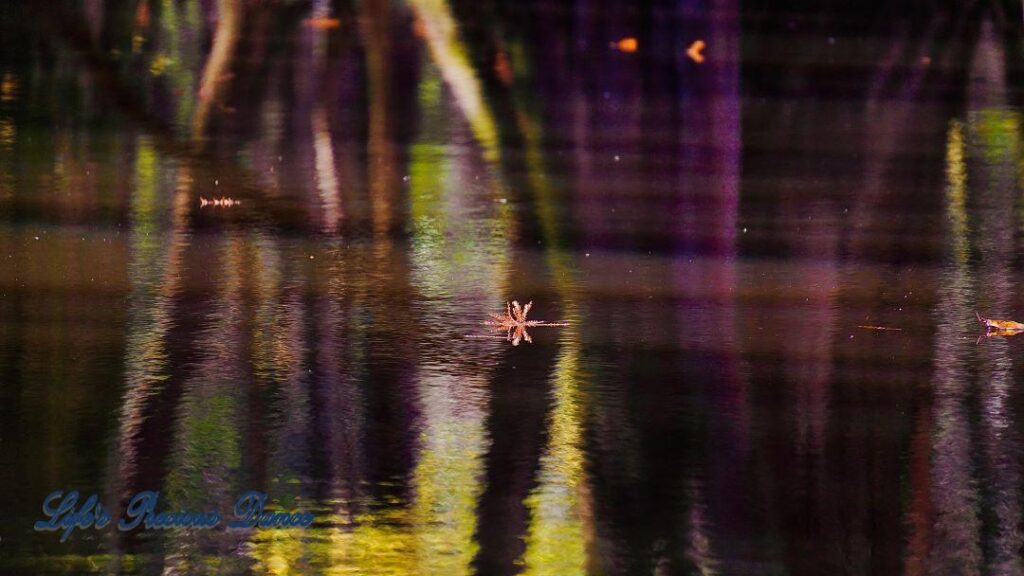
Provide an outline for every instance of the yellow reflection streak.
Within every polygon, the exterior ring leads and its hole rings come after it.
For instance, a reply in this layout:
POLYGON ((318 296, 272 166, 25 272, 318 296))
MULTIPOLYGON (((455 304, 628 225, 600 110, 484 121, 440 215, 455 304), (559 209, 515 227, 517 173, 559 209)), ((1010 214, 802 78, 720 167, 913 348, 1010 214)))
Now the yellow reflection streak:
POLYGON ((351 576, 376 575, 399 576, 415 574, 435 574, 420 569, 407 509, 393 508, 386 511, 351 519, 344 514, 317 514, 318 521, 323 521, 329 526, 306 529, 257 529, 252 535, 253 557, 256 561, 254 573, 278 576, 302 576, 313 573, 331 576, 351 576))
MULTIPOLYGON (((482 303, 475 294, 482 291, 497 300, 501 299, 509 262, 508 252, 515 223, 506 205, 495 202, 493 197, 480 199, 479 190, 455 184, 449 176, 471 166, 475 156, 466 149, 450 150, 442 144, 449 128, 444 113, 437 67, 427 66, 418 91, 423 116, 421 138, 413 145, 410 161, 410 194, 414 253, 413 282, 428 298, 425 305, 429 317, 442 317, 448 313, 448 302, 459 301, 471 306, 482 303)), ((409 519, 415 529, 413 544, 418 574, 469 574, 479 547, 473 538, 477 528, 476 505, 482 492, 483 458, 488 446, 486 431, 486 374, 471 366, 459 371, 466 374, 455 377, 448 370, 461 368, 461 360, 443 371, 427 359, 420 366, 416 384, 423 413, 422 447, 413 477, 415 492, 409 519)), ((473 344, 453 358, 468 359, 471 365, 483 352, 473 344)), ((501 182, 488 178, 484 185, 491 194, 500 194, 501 182)), ((483 309, 470 312, 483 315, 483 309)))
POLYGON ((469 122, 474 135, 482 146, 485 160, 495 162, 499 160, 498 132, 494 116, 485 103, 481 83, 470 61, 466 47, 459 37, 456 23, 446 0, 409 0, 422 26, 429 49, 445 80, 454 93, 456 101, 469 122))
POLYGON ((554 403, 550 420, 549 442, 542 463, 539 485, 527 500, 531 515, 524 560, 528 574, 585 574, 590 549, 594 540, 591 500, 581 445, 583 408, 578 386, 585 378, 580 369, 581 320, 574 298, 574 280, 568 254, 560 248, 560 229, 554 207, 556 203, 555 192, 545 172, 539 125, 523 111, 519 109, 516 119, 524 138, 527 177, 537 207, 547 263, 552 272, 553 282, 563 304, 564 316, 571 324, 562 330, 561 347, 554 374, 554 403))
POLYGON ((425 414, 425 429, 422 436, 423 448, 415 473, 416 498, 412 511, 412 521, 417 528, 416 549, 421 573, 454 575, 471 573, 471 563, 480 547, 473 539, 477 527, 476 516, 477 501, 484 488, 479 480, 483 473, 482 460, 487 448, 485 428, 486 403, 483 397, 471 397, 466 392, 467 383, 464 378, 456 378, 434 372, 420 377, 421 399, 425 414))
POLYGON ((318 189, 324 209, 324 228, 326 232, 332 233, 336 231, 341 217, 341 205, 338 182, 335 172, 335 166, 334 153, 325 110, 319 106, 313 111, 314 153, 318 189))
POLYGON ((549 443, 542 458, 538 486, 526 500, 531 519, 526 538, 525 574, 558 576, 585 573, 587 553, 588 529, 582 521, 582 512, 589 507, 589 492, 584 469, 584 457, 581 450, 582 434, 582 415, 578 387, 581 377, 579 373, 579 340, 574 331, 567 331, 558 359, 553 379, 554 404, 549 425, 549 443))
POLYGON ((955 120, 950 123, 947 139, 946 165, 948 214, 951 221, 951 231, 953 235, 953 253, 959 266, 965 265, 969 255, 967 214, 966 213, 966 176, 964 130, 961 122, 955 120))
POLYGON ((934 426, 930 436, 930 473, 927 486, 915 488, 914 504, 918 508, 908 512, 912 546, 905 565, 909 572, 925 566, 934 571, 976 573, 982 556, 978 536, 981 530, 977 497, 974 488, 976 480, 969 464, 972 452, 969 411, 964 401, 968 381, 965 360, 973 346, 962 338, 961 319, 971 316, 970 303, 973 299, 973 281, 967 259, 969 248, 967 235, 965 143, 963 123, 953 120, 947 134, 947 214, 949 218, 953 263, 943 273, 938 291, 939 301, 935 309, 939 311, 935 341, 935 400, 932 410, 934 426))

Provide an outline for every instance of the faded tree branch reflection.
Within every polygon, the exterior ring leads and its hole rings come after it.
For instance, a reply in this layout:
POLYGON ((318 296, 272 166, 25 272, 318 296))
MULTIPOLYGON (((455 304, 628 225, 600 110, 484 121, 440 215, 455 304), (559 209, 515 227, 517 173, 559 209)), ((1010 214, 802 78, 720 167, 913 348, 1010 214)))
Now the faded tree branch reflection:
POLYGON ((224 106, 223 101, 229 85, 231 63, 237 48, 243 20, 242 8, 244 0, 217 0, 217 22, 211 51, 204 66, 198 89, 198 106, 194 113, 192 123, 193 138, 200 139, 205 136, 213 108, 224 106))

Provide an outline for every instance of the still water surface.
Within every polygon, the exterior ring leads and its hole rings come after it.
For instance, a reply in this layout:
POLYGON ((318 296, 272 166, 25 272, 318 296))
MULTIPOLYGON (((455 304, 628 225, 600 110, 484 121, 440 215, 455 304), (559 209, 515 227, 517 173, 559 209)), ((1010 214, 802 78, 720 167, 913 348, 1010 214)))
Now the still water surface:
POLYGON ((950 5, 932 11, 786 11, 728 0, 626 6, 527 2, 510 7, 444 1, 268 3, 100 0, 23 6, 0 12, 0 561, 3 573, 195 574, 1020 574, 1024 496, 1024 338, 984 337, 974 314, 1024 321, 1019 251, 1024 245, 1024 129, 1019 101, 1021 43, 1006 12, 950 5), (309 530, 75 532, 68 542, 32 530, 45 495, 56 488, 97 494, 116 512, 140 490, 159 490, 166 509, 228 511, 245 490, 267 491, 276 510, 312 510, 318 519, 309 530), (569 322, 567 327, 534 327, 517 347, 483 324, 510 299, 535 302, 530 319, 569 322), (686 54, 695 39, 704 40, 703 63, 686 54), (635 53, 619 49, 625 36, 638 39, 635 53))

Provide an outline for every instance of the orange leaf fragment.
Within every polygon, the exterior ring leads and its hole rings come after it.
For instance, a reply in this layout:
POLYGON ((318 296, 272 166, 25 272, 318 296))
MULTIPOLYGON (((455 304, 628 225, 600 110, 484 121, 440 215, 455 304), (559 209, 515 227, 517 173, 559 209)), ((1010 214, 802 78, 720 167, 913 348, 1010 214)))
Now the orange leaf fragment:
POLYGON ((702 50, 706 47, 706 43, 702 40, 697 40, 689 46, 686 52, 687 56, 696 63, 700 64, 704 62, 705 58, 702 53, 702 50))
POLYGON ((633 53, 637 51, 638 47, 638 40, 634 37, 625 37, 615 42, 611 43, 611 47, 625 53, 633 53))
POLYGON ((316 30, 323 30, 336 29, 340 27, 340 20, 335 18, 309 18, 304 20, 304 24, 316 30))

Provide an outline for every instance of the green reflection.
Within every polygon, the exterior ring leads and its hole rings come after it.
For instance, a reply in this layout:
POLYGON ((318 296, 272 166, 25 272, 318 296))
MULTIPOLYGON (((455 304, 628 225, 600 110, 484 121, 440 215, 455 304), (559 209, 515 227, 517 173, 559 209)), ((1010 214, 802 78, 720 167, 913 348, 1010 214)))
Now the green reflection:
POLYGON ((984 157, 987 162, 996 163, 1010 158, 1018 159, 1020 118, 1020 114, 1016 111, 1004 109, 987 109, 978 111, 972 114, 969 122, 973 135, 979 139, 984 157))
POLYGON ((158 33, 161 52, 153 56, 148 70, 155 76, 165 76, 169 78, 171 91, 176 96, 173 100, 175 104, 175 120, 174 125, 179 131, 179 136, 186 136, 195 110, 195 99, 193 95, 197 92, 196 73, 202 65, 201 43, 188 40, 202 34, 202 22, 199 11, 199 4, 194 2, 177 2, 173 0, 162 0, 158 33))

